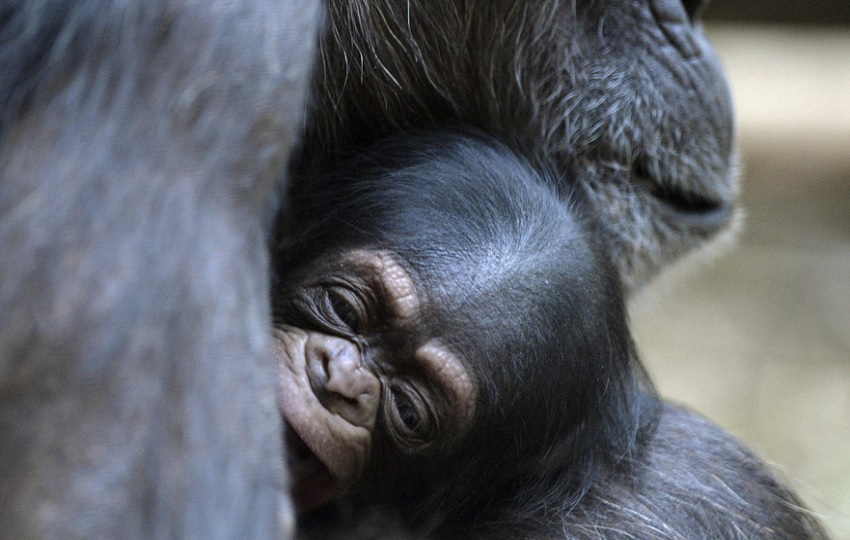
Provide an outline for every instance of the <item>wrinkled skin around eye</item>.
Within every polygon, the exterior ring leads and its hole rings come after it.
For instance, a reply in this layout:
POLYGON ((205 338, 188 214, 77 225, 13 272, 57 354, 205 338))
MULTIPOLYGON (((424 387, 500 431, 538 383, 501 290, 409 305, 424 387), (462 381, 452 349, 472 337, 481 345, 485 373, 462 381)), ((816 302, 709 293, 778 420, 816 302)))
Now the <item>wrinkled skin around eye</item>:
POLYGON ((470 376, 459 359, 436 340, 427 338, 417 346, 411 332, 416 327, 419 301, 410 275, 386 252, 353 251, 339 263, 318 264, 318 273, 336 269, 333 275, 302 278, 309 286, 295 286, 279 317, 308 322, 306 329, 280 323, 273 333, 278 367, 278 402, 286 427, 294 497, 300 512, 307 511, 356 486, 367 469, 381 414, 380 430, 387 432, 388 451, 412 455, 429 445, 438 437, 453 437, 467 429, 475 408, 476 391, 470 376), (384 339, 386 332, 396 335, 396 339, 384 339), (380 328, 380 335, 371 335, 372 328, 380 328), (387 320, 374 321, 378 313, 387 320))

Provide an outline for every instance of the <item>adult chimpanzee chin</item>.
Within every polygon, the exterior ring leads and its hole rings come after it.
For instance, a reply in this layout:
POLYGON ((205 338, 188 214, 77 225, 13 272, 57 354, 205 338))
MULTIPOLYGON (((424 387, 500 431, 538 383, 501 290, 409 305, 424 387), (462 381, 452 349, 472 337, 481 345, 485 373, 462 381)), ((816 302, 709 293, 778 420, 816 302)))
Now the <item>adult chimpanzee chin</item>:
POLYGON ((601 243, 594 239, 591 208, 582 195, 557 197, 556 182, 492 137, 443 130, 420 135, 396 136, 321 177, 309 179, 294 203, 288 235, 278 258, 273 298, 280 407, 287 425, 295 500, 306 536, 319 538, 359 533, 361 519, 374 511, 416 534, 436 538, 660 538, 762 538, 787 539, 822 538, 819 527, 760 462, 730 436, 694 414, 658 400, 631 341, 618 274, 601 243))

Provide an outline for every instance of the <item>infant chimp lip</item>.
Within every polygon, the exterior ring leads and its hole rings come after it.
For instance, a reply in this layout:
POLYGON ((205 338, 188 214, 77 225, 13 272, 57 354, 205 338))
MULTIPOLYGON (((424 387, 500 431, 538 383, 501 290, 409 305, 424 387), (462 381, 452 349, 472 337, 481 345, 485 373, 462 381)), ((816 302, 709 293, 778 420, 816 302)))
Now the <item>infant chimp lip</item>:
POLYGON ((292 487, 291 491, 297 512, 303 514, 321 506, 343 493, 339 483, 330 472, 328 468, 311 450, 292 428, 287 425, 285 431, 285 440, 287 452, 287 461, 290 474, 292 487))

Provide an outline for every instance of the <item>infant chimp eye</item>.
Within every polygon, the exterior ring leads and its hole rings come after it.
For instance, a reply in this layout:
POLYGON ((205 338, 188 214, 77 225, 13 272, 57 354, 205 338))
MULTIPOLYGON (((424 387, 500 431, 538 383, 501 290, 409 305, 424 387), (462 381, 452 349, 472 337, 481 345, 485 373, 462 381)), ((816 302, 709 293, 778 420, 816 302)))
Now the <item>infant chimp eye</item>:
POLYGON ((422 424, 422 418, 419 412, 411 401, 403 394, 396 391, 393 395, 393 399, 396 409, 399 418, 408 430, 415 432, 419 429, 422 424))
POLYGON ((401 438, 407 440, 407 443, 415 444, 417 441, 422 442, 427 438, 425 417, 423 416, 422 411, 408 394, 400 390, 391 390, 393 412, 392 413, 393 422, 396 426, 395 431, 401 438))
POLYGON ((348 299, 341 293, 334 289, 328 289, 327 294, 331 309, 338 321, 356 333, 360 324, 360 320, 357 312, 348 299))

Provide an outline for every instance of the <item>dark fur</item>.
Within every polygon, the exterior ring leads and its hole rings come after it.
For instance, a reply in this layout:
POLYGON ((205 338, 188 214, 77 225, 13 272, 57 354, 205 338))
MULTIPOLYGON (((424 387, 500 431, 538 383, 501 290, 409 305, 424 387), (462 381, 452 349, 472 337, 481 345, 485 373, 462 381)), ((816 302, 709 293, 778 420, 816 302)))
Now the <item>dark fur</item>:
MULTIPOLYGON (((311 64, 318 0, 191 1, 8 0, 0 5, 0 531, 9 537, 266 537, 278 534, 279 422, 270 397, 265 234, 279 188, 275 181, 304 117, 304 82, 311 64)), ((635 289, 659 269, 725 227, 736 192, 730 171, 732 140, 728 96, 715 61, 699 32, 669 21, 661 25, 649 2, 460 1, 434 9, 431 2, 336 0, 330 3, 329 28, 314 92, 317 102, 300 171, 323 167, 397 129, 463 121, 511 137, 530 153, 552 155, 569 193, 573 177, 588 180, 581 188, 602 216, 602 232, 627 287, 635 289), (686 46, 693 39, 700 46, 695 55, 686 46)))
MULTIPOLYGON (((328 252, 343 253, 351 249, 389 249, 416 275, 420 295, 428 299, 428 325, 465 360, 479 384, 478 412, 473 427, 458 446, 407 458, 390 448, 374 453, 371 475, 340 504, 339 515, 326 508, 305 519, 309 537, 325 538, 352 532, 345 513, 359 521, 371 507, 396 518, 420 535, 437 538, 646 538, 799 539, 824 537, 817 524, 761 462, 721 430, 692 413, 660 402, 643 370, 628 329, 620 282, 606 254, 588 233, 593 217, 582 195, 555 196, 554 181, 542 179, 529 163, 487 136, 443 131, 385 141, 333 173, 304 182, 316 189, 297 196, 289 232, 299 240, 286 246, 279 259, 284 299, 287 273, 312 265, 328 252)), ((278 322, 288 322, 286 310, 275 315, 278 322)))
POLYGON ((563 193, 570 193, 577 178, 599 216, 602 229, 628 292, 633 291, 682 254, 693 250, 729 226, 738 190, 733 168, 733 125, 730 100, 720 66, 693 12, 696 3, 688 2, 690 12, 673 0, 552 1, 454 0, 435 9, 431 0, 330 0, 329 30, 322 44, 320 71, 314 92, 318 102, 299 167, 302 172, 321 170, 395 132, 444 125, 470 125, 495 133, 531 154, 553 160, 563 193))
POLYGON ((317 23, 315 2, 153 0, 141 2, 94 0, 16 0, 0 5, 0 424, 0 536, 11 538, 268 538, 280 536, 286 511, 280 443, 280 421, 273 398, 266 242, 278 186, 278 174, 298 134, 317 23))

